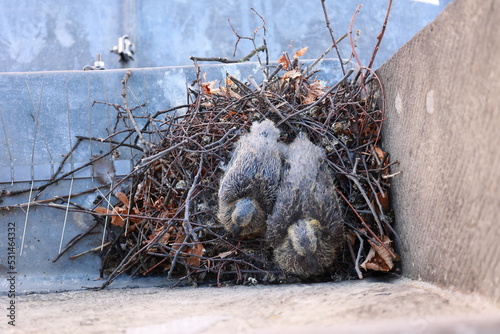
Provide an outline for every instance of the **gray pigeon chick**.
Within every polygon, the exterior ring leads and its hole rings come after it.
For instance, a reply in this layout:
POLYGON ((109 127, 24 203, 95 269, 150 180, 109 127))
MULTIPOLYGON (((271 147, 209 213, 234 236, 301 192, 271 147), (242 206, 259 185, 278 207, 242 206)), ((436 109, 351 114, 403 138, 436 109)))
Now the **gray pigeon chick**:
POLYGON ((285 145, 278 142, 280 132, 271 120, 265 120, 260 123, 254 122, 249 133, 240 138, 220 184, 218 196, 218 218, 226 230, 232 232, 234 237, 253 235, 257 236, 265 232, 267 215, 271 213, 276 197, 281 175, 282 163, 282 155, 285 145))
POLYGON ((302 133, 288 148, 285 159, 288 170, 284 173, 272 214, 268 217, 266 236, 270 245, 274 250, 274 259, 278 266, 284 271, 304 278, 322 273, 335 260, 343 241, 343 221, 332 172, 327 163, 324 150, 310 142, 302 133))

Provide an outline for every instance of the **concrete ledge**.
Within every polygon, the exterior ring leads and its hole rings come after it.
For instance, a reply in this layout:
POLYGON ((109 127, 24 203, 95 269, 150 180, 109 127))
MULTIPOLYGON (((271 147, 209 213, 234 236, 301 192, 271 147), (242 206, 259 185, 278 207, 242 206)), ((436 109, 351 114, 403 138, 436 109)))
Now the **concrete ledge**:
POLYGON ((394 179, 392 196, 397 220, 397 228, 402 240, 399 246, 402 255, 403 275, 449 287, 455 287, 465 292, 477 292, 500 304, 500 231, 498 221, 500 210, 500 163, 498 133, 500 126, 500 66, 496 63, 500 50, 500 2, 493 0, 456 0, 434 21, 403 47, 377 71, 383 82, 387 101, 387 120, 385 130, 385 150, 392 153, 392 160, 400 160, 404 174, 394 179))
MULTIPOLYGON (((379 282, 367 280, 334 283, 247 287, 241 286, 222 288, 193 288, 165 289, 159 288, 69 292, 18 296, 16 300, 17 314, 16 329, 24 333, 69 333, 75 331, 81 333, 217 333, 430 333, 494 333, 500 324, 499 310, 481 298, 467 296, 440 289, 426 283, 404 279, 391 282, 379 282)), ((0 326, 1 333, 16 333, 3 320, 0 326)), ((0 297, 0 304, 4 306, 6 297, 0 297)))

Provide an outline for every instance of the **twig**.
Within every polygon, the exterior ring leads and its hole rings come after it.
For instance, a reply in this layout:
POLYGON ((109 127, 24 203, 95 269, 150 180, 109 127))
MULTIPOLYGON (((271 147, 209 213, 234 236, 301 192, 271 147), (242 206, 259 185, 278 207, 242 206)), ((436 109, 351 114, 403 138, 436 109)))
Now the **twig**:
POLYGON ((385 32, 391 9, 392 4, 392 0, 388 0, 388 6, 385 17, 381 32, 380 33, 377 37, 377 42, 368 65, 367 68, 372 68, 376 55, 378 51, 385 32))
POLYGON ((325 94, 319 99, 315 102, 304 109, 303 109, 300 111, 305 112, 313 108, 319 104, 330 94, 336 89, 352 74, 354 70, 352 69, 350 69, 336 84, 329 88, 325 94))
POLYGON ((276 76, 283 67, 283 64, 278 64, 271 74, 267 77, 267 80, 268 82, 272 80, 274 76, 276 76))
POLYGON ((237 48, 240 41, 242 39, 252 40, 252 38, 251 37, 247 37, 239 35, 236 31, 231 23, 230 19, 228 17, 228 22, 234 34, 236 35, 237 39, 237 40, 234 47, 233 56, 234 57, 236 56, 237 48))
POLYGON ((388 179, 400 174, 404 172, 401 171, 399 171, 392 174, 384 175, 380 176, 384 179, 388 179))
POLYGON ((360 269, 360 262, 359 264, 363 251, 364 245, 364 241, 356 230, 354 230, 354 232, 356 235, 360 243, 359 247, 358 252, 355 263, 355 269, 359 279, 363 279, 363 275, 360 269))
POLYGON ((186 234, 184 239, 182 243, 176 251, 174 257, 171 262, 171 266, 169 270, 167 275, 167 279, 171 279, 172 275, 174 269, 176 264, 177 264, 178 258, 181 253, 181 252, 183 249, 187 244, 187 239, 189 238, 189 234, 186 234))
POLYGON ((139 169, 160 159, 166 155, 170 152, 183 145, 187 143, 188 139, 185 139, 180 142, 160 152, 148 157, 141 159, 142 165, 136 166, 135 169, 139 169))
MULTIPOLYGON (((337 45, 345 38, 346 38, 348 34, 346 32, 343 36, 338 39, 335 43, 330 45, 327 50, 324 51, 314 62, 314 63, 309 66, 308 67, 305 76, 307 77, 314 69, 321 60, 337 45)), ((343 62, 341 59, 340 61, 341 65, 343 62)))
MULTIPOLYGON (((67 199, 70 195, 66 195, 62 196, 55 196, 51 198, 42 200, 38 200, 25 203, 11 204, 13 205, 0 206, 0 210, 6 210, 6 211, 14 209, 19 208, 27 207, 28 205, 33 206, 42 205, 46 203, 52 203, 59 200, 63 199, 67 199)), ((87 190, 78 193, 72 194, 71 195, 71 197, 76 197, 87 194, 95 192, 97 190, 94 188, 87 190)), ((105 187, 106 186, 101 186, 97 188, 105 187)))
POLYGON ((267 47, 267 41, 266 39, 267 35, 266 22, 264 18, 252 7, 251 10, 261 19, 262 23, 262 25, 254 30, 253 37, 251 40, 255 50, 256 49, 258 48, 255 40, 256 40, 257 34, 262 28, 263 32, 263 45, 261 46, 265 47, 266 61, 266 66, 263 65, 259 55, 257 52, 257 59, 264 77, 267 77, 268 73, 269 57, 269 53, 267 47))
POLYGON ((391 257, 396 258, 396 256, 380 239, 371 229, 366 223, 364 219, 360 216, 352 205, 342 193, 337 189, 336 189, 338 194, 341 196, 358 218, 361 222, 361 223, 368 231, 378 244, 382 246, 391 256, 391 257))
POLYGON ((54 184, 64 179, 85 168, 93 164, 97 161, 106 157, 112 154, 114 150, 127 140, 134 133, 130 132, 118 145, 118 146, 111 150, 92 159, 88 162, 60 176, 41 185, 32 189, 31 188, 18 190, 16 191, 12 191, 4 193, 3 195, 12 196, 24 193, 30 191, 41 191, 54 184))
POLYGON ((277 123, 278 126, 283 123, 287 124, 287 125, 290 129, 294 129, 288 121, 286 117, 279 111, 269 99, 266 93, 267 92, 261 91, 260 94, 261 92, 260 96, 266 101, 267 105, 271 107, 271 108, 281 119, 281 121, 277 123))
POLYGON ((353 69, 350 69, 336 84, 329 88, 327 92, 319 99, 312 104, 303 109, 297 111, 297 112, 290 114, 277 123, 278 126, 289 119, 307 111, 318 105, 330 94, 336 89, 353 73, 353 69))
POLYGON ((116 142, 118 141, 111 140, 108 138, 102 138, 83 136, 75 136, 79 141, 84 140, 95 141, 105 143, 103 142, 108 143, 125 147, 129 147, 134 149, 137 150, 142 151, 144 150, 140 147, 136 145, 124 143, 116 142))
POLYGON ((177 262, 179 256, 183 249, 186 245, 189 238, 191 236, 196 243, 198 240, 198 238, 194 232, 191 223, 189 219, 190 211, 190 202, 192 195, 200 177, 203 165, 203 154, 200 158, 200 161, 198 171, 195 177, 186 197, 184 211, 185 213, 183 223, 183 227, 186 234, 184 239, 182 243, 176 251, 171 263, 171 267, 168 273, 167 278, 171 278, 174 268, 177 262))
POLYGON ((144 138, 139 127, 136 122, 132 113, 131 109, 129 108, 127 95, 128 85, 128 81, 131 76, 132 76, 132 72, 131 70, 127 70, 122 80, 123 89, 121 94, 124 102, 124 108, 127 113, 128 117, 134 128, 140 140, 143 150, 144 151, 146 151, 151 148, 152 145, 144 139, 144 138))
POLYGON ((225 142, 225 141, 229 135, 230 135, 237 130, 236 129, 234 126, 233 128, 229 129, 219 140, 206 145, 205 148, 208 149, 214 146, 218 146, 225 142))
POLYGON ((63 168, 65 163, 67 160, 73 153, 77 148, 83 139, 77 138, 77 140, 73 146, 67 154, 65 155, 58 168, 54 173, 50 180, 54 180, 55 178, 60 172, 63 168))
POLYGON ((360 183, 357 177, 353 176, 354 175, 347 174, 346 176, 353 182, 355 183, 362 195, 366 202, 366 203, 370 209, 379 229, 379 233, 383 234, 383 230, 379 219, 374 207, 373 206, 366 193, 360 183))
POLYGON ((233 60, 227 58, 217 57, 196 57, 192 56, 189 58, 193 61, 212 61, 224 63, 240 63, 248 61, 259 52, 265 51, 267 46, 263 45, 253 50, 247 55, 239 59, 233 60))
POLYGON ((332 45, 333 45, 336 51, 341 67, 343 74, 346 74, 342 58, 340 54, 340 53, 336 39, 335 39, 333 31, 331 27, 325 3, 325 0, 321 0, 322 7, 325 19, 325 22, 330 35, 332 41, 332 45))
POLYGON ((101 246, 98 246, 83 252, 72 256, 68 259, 73 260, 75 259, 91 252, 97 252, 102 250, 102 247, 107 247, 113 243, 110 241, 101 246))
POLYGON ((83 233, 81 233, 76 236, 67 243, 64 249, 62 249, 52 261, 52 263, 55 263, 62 255, 79 241, 89 234, 92 230, 102 223, 99 219, 96 219, 96 220, 95 224, 90 227, 83 233))
POLYGON ((361 70, 363 66, 359 57, 356 51, 356 46, 352 36, 353 26, 355 20, 358 14, 362 7, 361 3, 357 8, 351 19, 349 27, 349 36, 352 54, 356 60, 357 63, 360 69, 357 74, 355 79, 356 81, 359 76, 361 76, 361 82, 364 83, 364 76, 361 70))
MULTIPOLYGON (((116 111, 120 113, 121 112, 120 110, 126 111, 124 107, 118 104, 107 102, 94 100, 92 104, 93 107, 96 104, 103 104, 108 106, 112 106, 116 111)), ((147 105, 144 103, 140 105, 138 105, 130 109, 130 111, 134 111, 137 109, 142 108, 147 105)))
POLYGON ((251 74, 249 77, 248 75, 248 80, 252 86, 254 86, 255 89, 259 94, 262 90, 255 80, 251 74))
POLYGON ((124 269, 127 263, 128 265, 133 258, 139 253, 134 253, 134 252, 138 246, 139 245, 137 245, 130 249, 130 250, 120 263, 115 269, 108 277, 107 280, 97 289, 101 290, 108 286, 110 284, 117 278, 125 271, 124 269))
POLYGON ((194 241, 198 241, 198 238, 193 232, 192 226, 189 218, 190 214, 190 202, 194 191, 196 187, 202 171, 204 157, 202 153, 200 158, 199 167, 198 166, 198 171, 189 190, 185 200, 185 212, 183 224, 184 230, 185 231, 187 236, 192 236, 194 240, 194 241))

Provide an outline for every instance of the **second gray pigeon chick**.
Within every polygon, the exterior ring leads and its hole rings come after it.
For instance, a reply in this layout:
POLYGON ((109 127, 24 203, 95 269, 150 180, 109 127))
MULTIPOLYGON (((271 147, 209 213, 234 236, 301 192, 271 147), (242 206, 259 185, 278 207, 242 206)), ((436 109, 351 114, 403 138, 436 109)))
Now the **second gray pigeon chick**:
POLYGON ((266 227, 266 220, 273 207, 280 181, 282 165, 282 152, 285 146, 278 142, 280 132, 271 120, 265 120, 260 123, 254 122, 251 127, 250 132, 240 138, 220 184, 218 196, 218 217, 223 226, 235 236, 259 235, 263 233, 266 227))
POLYGON ((332 172, 327 163, 324 150, 310 142, 304 135, 300 135, 288 147, 286 157, 287 170, 283 177, 272 214, 268 217, 266 234, 268 242, 274 251, 274 259, 277 265, 284 271, 304 278, 320 274, 333 263, 343 242, 343 221, 332 172))

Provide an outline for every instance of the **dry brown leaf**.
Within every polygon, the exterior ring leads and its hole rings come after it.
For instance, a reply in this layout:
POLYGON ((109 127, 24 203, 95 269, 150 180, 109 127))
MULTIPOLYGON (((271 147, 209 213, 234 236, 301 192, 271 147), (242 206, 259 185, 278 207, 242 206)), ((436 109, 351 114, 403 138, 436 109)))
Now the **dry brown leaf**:
MULTIPOLYGON (((383 161, 384 157, 387 154, 382 149, 377 146, 375 146, 374 149, 376 155, 379 161, 383 161)), ((386 168, 382 171, 382 176, 389 175, 390 173, 390 167, 386 168)), ((382 167, 387 167, 389 164, 390 163, 388 158, 387 158, 384 163, 382 167)))
POLYGON ((157 209, 161 209, 161 207, 163 207, 165 200, 164 196, 160 196, 154 201, 153 206, 154 207, 157 209))
POLYGON ((241 95, 240 95, 231 89, 229 89, 225 87, 220 87, 220 92, 227 97, 231 98, 240 99, 241 99, 241 95))
POLYGON ((281 54, 283 55, 279 58, 278 58, 277 62, 283 66, 283 69, 288 70, 288 64, 287 59, 285 55, 286 54, 281 54))
MULTIPOLYGON (((167 245, 170 239, 171 235, 170 233, 166 233, 158 240, 157 241, 158 243, 163 245, 167 245)), ((154 234, 150 234, 148 237, 149 241, 152 241, 157 235, 161 233, 163 229, 158 229, 154 234)))
POLYGON ((221 257, 219 258, 223 259, 233 254, 235 252, 232 250, 230 251, 223 252, 217 255, 216 257, 221 257))
POLYGON ((94 209, 94 212, 101 214, 113 214, 113 216, 111 216, 111 224, 117 226, 123 227, 124 225, 124 219, 120 216, 124 213, 126 213, 126 209, 120 207, 116 207, 112 209, 114 210, 109 210, 103 207, 98 207, 94 209))
POLYGON ((309 47, 305 47, 299 50, 294 53, 294 58, 298 58, 302 56, 307 52, 308 48, 309 47))
POLYGON ((107 214, 108 212, 108 210, 106 208, 102 207, 98 207, 94 209, 94 212, 101 214, 107 214))
POLYGON ((385 191, 377 193, 377 196, 380 203, 384 212, 388 212, 389 210, 390 205, 389 204, 389 199, 388 192, 386 189, 385 191))
POLYGON ((109 214, 110 213, 116 214, 111 218, 111 224, 117 226, 123 227, 125 223, 122 214, 126 214, 126 209, 119 207, 115 207, 114 210, 109 210, 109 214))
POLYGON ((325 93, 325 89, 322 84, 321 81, 317 80, 314 80, 309 86, 309 91, 310 89, 311 93, 319 97, 320 96, 321 96, 325 93))
POLYGON ((377 146, 375 146, 374 149, 377 156, 380 161, 382 161, 385 155, 385 153, 382 149, 377 146))
POLYGON ((197 256, 202 256, 205 250, 202 244, 200 243, 196 243, 191 249, 186 252, 190 254, 196 255, 196 257, 194 256, 189 256, 186 261, 188 265, 195 267, 199 267, 201 262, 201 258, 197 256))
POLYGON ((171 248, 173 249, 171 250, 177 251, 179 249, 185 238, 185 234, 181 232, 177 234, 173 244, 171 248))
POLYGON ((209 109, 214 107, 214 104, 210 102, 205 102, 201 104, 204 108, 209 109))
POLYGON ((158 242, 161 244, 167 245, 170 239, 171 235, 169 233, 165 233, 160 239, 158 242))
POLYGON ((310 83, 307 97, 304 99, 303 103, 305 104, 309 104, 314 102, 325 93, 324 88, 320 81, 316 80, 314 82, 310 83))
POLYGON ((311 104, 315 102, 316 98, 317 97, 309 93, 308 95, 303 101, 304 104, 311 104))
POLYGON ((285 81, 290 79, 294 79, 300 77, 302 75, 300 71, 295 70, 291 70, 287 72, 283 75, 283 76, 282 80, 285 81))
MULTIPOLYGON (((393 259, 387 250, 381 245, 377 246, 376 244, 369 240, 368 241, 371 246, 370 250, 364 262, 359 266, 366 270, 382 271, 386 272, 391 270, 394 265, 393 259)), ((384 236, 382 241, 392 252, 392 247, 390 247, 392 241, 386 236, 384 236)))
POLYGON ((216 80, 209 82, 203 82, 202 85, 202 90, 204 94, 211 95, 216 94, 216 92, 220 92, 220 90, 215 88, 216 80))
MULTIPOLYGON (((158 240, 158 243, 165 245, 167 245, 170 239, 171 235, 172 234, 168 232, 171 232, 173 229, 173 227, 169 227, 171 228, 158 240)), ((156 236, 164 232, 165 226, 161 226, 155 230, 155 232, 150 235, 149 236, 149 240, 153 240, 156 236)))
POLYGON ((355 242, 357 238, 355 234, 353 233, 348 233, 350 234, 346 234, 346 237, 350 244, 354 246, 355 242))
POLYGON ((122 192, 117 192, 116 195, 117 198, 123 203, 126 208, 129 208, 130 203, 129 202, 127 195, 122 192))
MULTIPOLYGON (((137 217, 132 217, 134 218, 129 218, 131 222, 136 223, 140 223, 145 219, 137 217)), ((140 215, 140 213, 138 209, 134 207, 132 211, 133 211, 133 214, 138 215, 140 215)))

